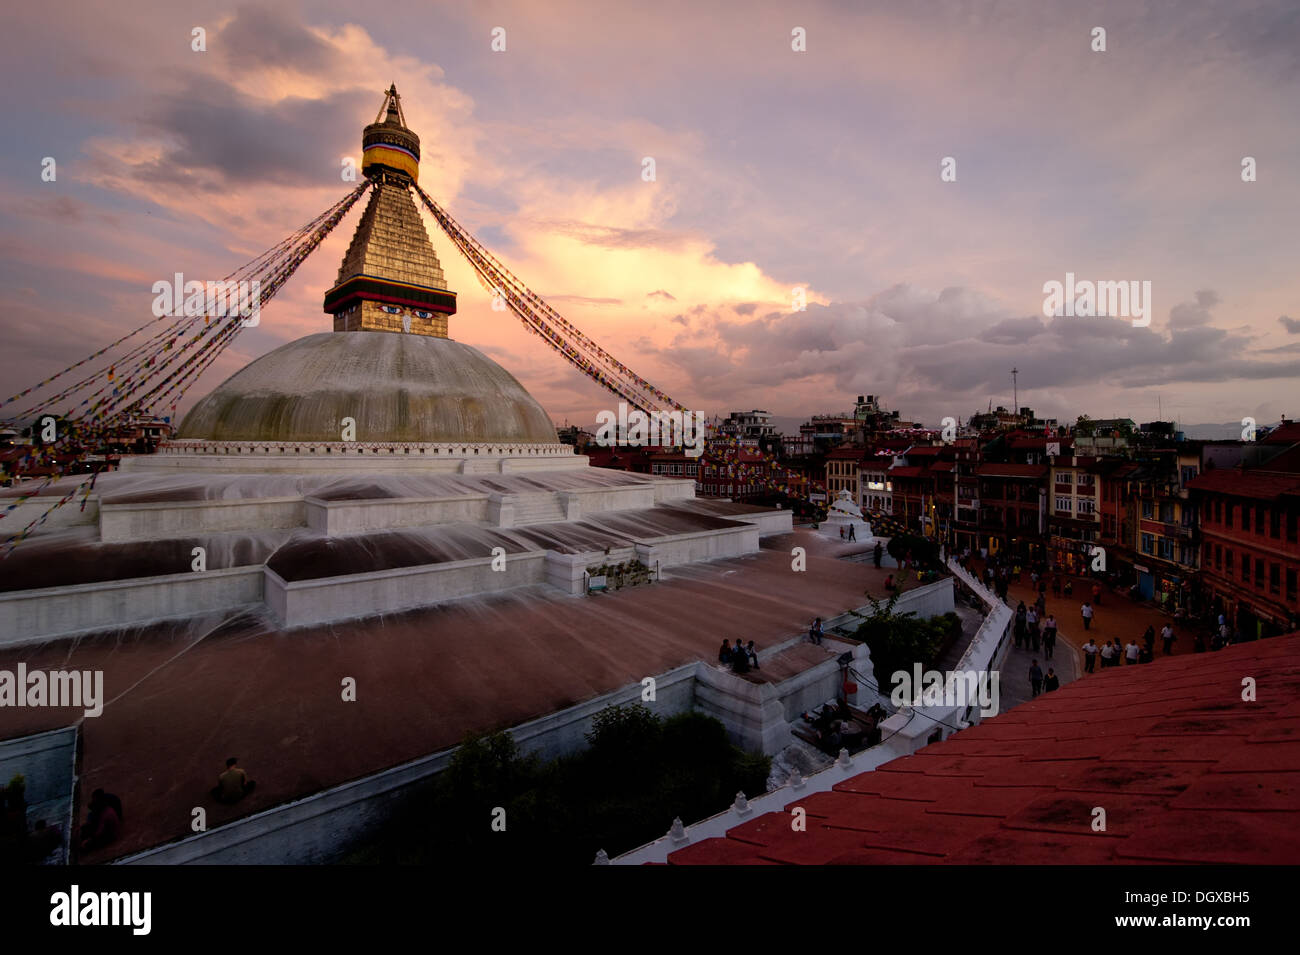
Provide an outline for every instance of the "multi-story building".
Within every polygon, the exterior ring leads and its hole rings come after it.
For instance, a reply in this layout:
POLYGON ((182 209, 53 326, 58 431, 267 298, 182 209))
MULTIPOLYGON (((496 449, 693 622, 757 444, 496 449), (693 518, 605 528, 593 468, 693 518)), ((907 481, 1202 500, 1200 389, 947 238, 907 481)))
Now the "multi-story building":
POLYGON ((894 461, 893 454, 879 451, 873 454, 865 454, 861 469, 861 498, 860 507, 865 511, 882 513, 886 515, 893 515, 893 487, 888 472, 894 461))
POLYGON ((1098 467, 1096 458, 1073 456, 1051 458, 1050 475, 1046 491, 1050 561, 1054 566, 1067 573, 1084 573, 1092 564, 1092 550, 1097 544, 1100 528, 1099 506, 1100 500, 1098 475, 1103 469, 1098 467))
POLYGON ((1026 561, 1044 558, 1044 533, 1046 525, 1046 506, 1043 488, 1049 470, 1047 465, 1009 462, 983 462, 974 467, 976 497, 970 501, 968 508, 977 514, 977 523, 974 538, 978 546, 1026 561))
POLYGON ((766 411, 756 409, 749 411, 734 411, 717 426, 719 432, 735 439, 741 446, 765 450, 774 450, 782 440, 771 423, 772 415, 766 411))
POLYGON ((1300 426, 1286 422, 1254 447, 1246 446, 1257 463, 1240 467, 1209 469, 1189 481, 1190 498, 1199 511, 1201 530, 1201 582, 1212 602, 1248 639, 1300 629, 1300 598, 1297 577, 1300 572, 1300 426))
POLYGON ((842 447, 829 452, 825 459, 825 485, 829 501, 834 502, 839 496, 840 491, 848 489, 854 503, 862 508, 862 471, 867 451, 859 447, 842 447))

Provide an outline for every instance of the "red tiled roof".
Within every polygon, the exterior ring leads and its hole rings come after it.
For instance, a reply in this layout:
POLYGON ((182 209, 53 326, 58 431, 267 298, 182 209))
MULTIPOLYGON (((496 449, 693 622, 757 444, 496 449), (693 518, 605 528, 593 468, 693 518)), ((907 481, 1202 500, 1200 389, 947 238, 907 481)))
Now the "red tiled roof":
POLYGON ((1034 465, 1014 463, 985 463, 977 466, 976 475, 983 477, 1010 477, 1041 478, 1046 476, 1048 469, 1046 465, 1034 465))
POLYGON ((903 758, 837 784, 831 791, 794 798, 783 813, 768 813, 729 830, 725 838, 706 839, 669 855, 669 864, 818 864, 915 863, 1108 864, 1119 863, 1300 864, 1300 633, 1231 647, 1220 652, 1172 657, 1147 666, 1127 667, 1090 675, 903 758), (1257 679, 1257 702, 1242 702, 1242 676, 1257 679), (807 811, 806 832, 792 830, 790 811, 798 805, 807 811), (1092 831, 1096 806, 1106 811, 1106 831, 1092 831))
POLYGON ((954 468, 955 464, 951 461, 939 461, 930 466, 930 470, 933 472, 951 472, 954 468))
POLYGON ((1187 486, 1191 489, 1265 500, 1272 500, 1284 494, 1300 493, 1300 474, 1281 473, 1256 470, 1241 470, 1234 468, 1207 471, 1188 482, 1187 486))
POLYGON ((917 466, 895 466, 888 469, 887 473, 893 478, 916 478, 924 476, 928 473, 928 469, 917 466))
POLYGON ((838 448, 826 455, 827 459, 855 459, 860 460, 865 457, 866 451, 861 448, 838 448))
POLYGON ((906 452, 909 457, 914 456, 938 456, 942 449, 937 446, 912 446, 906 452))
POLYGON ((1300 423, 1292 421, 1284 425, 1280 425, 1263 438, 1262 443, 1269 444, 1291 444, 1300 443, 1300 423))

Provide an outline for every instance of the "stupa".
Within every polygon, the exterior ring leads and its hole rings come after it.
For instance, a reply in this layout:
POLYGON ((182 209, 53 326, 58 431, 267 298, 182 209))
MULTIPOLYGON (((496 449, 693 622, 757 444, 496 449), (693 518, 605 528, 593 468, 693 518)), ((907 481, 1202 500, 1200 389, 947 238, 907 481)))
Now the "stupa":
POLYGON ((371 181, 370 197, 324 304, 334 328, 283 345, 239 370, 194 406, 173 439, 152 455, 127 457, 119 472, 102 475, 84 508, 63 508, 5 561, 0 592, 0 646, 214 612, 264 610, 282 629, 386 613, 540 583, 582 595, 595 568, 638 562, 652 579, 683 563, 755 553, 761 536, 791 531, 791 512, 694 499, 694 481, 588 467, 588 459, 560 442, 545 410, 508 371, 476 349, 449 337, 457 304, 410 191, 418 175, 420 140, 407 126, 395 85, 385 92, 379 115, 364 131, 362 171, 371 181))
POLYGON ((824 535, 834 538, 846 539, 852 529, 855 542, 874 543, 875 539, 871 531, 871 525, 865 518, 861 510, 853 501, 851 492, 846 489, 840 489, 836 499, 828 509, 827 517, 819 526, 824 535))

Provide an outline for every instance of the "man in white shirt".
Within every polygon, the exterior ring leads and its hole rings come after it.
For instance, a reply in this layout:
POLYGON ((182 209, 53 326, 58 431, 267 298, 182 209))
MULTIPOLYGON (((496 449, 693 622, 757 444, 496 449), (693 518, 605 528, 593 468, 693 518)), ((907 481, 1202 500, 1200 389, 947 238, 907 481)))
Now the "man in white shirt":
POLYGON ((1098 652, 1098 648, 1091 637, 1089 640, 1082 648, 1085 654, 1085 672, 1095 672, 1095 665, 1098 652))
POLYGON ((1085 631, 1090 629, 1090 627, 1093 617, 1093 610, 1090 602, 1085 602, 1081 607, 1081 613, 1083 620, 1085 631))
POLYGON ((1101 647, 1100 654, 1103 668, 1110 666, 1114 651, 1111 643, 1107 642, 1101 647))
POLYGON ((1163 642, 1163 655, 1171 655, 1173 642, 1176 639, 1171 625, 1167 623, 1161 630, 1161 635, 1163 642))
POLYGON ((1125 647, 1126 665, 1136 664, 1138 660, 1140 649, 1136 641, 1131 639, 1130 643, 1125 647))

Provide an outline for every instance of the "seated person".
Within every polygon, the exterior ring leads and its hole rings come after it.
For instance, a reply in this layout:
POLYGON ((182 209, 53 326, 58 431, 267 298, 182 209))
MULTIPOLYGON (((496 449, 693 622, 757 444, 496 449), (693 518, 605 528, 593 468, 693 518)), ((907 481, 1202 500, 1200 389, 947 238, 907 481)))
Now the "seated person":
POLYGON ((731 662, 733 651, 730 645, 729 639, 724 639, 721 646, 718 657, 719 663, 725 665, 731 662))
POLYGON ((738 642, 731 656, 731 664, 733 672, 740 673, 747 672, 749 668, 748 657, 743 648, 738 642))
POLYGON ((115 796, 110 796, 101 789, 96 789, 92 795, 89 807, 87 822, 82 828, 80 845, 83 850, 95 849, 109 844, 116 840, 120 832, 121 825, 120 800, 115 796))
POLYGON ((884 590, 891 591, 897 589, 894 580, 894 574, 889 574, 884 583, 884 590))
POLYGON ((218 784, 212 791, 212 795, 222 803, 235 803, 254 790, 256 784, 248 779, 243 769, 237 766, 237 758, 231 757, 226 762, 226 771, 219 776, 218 784))

